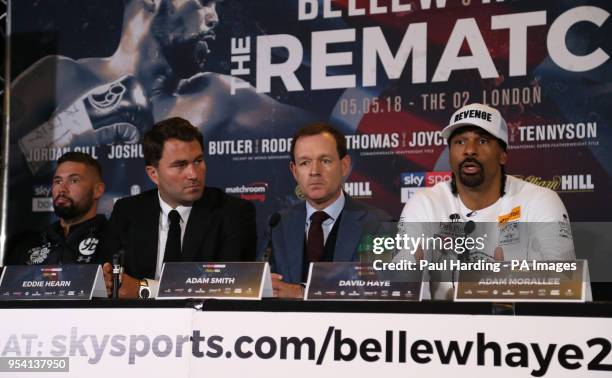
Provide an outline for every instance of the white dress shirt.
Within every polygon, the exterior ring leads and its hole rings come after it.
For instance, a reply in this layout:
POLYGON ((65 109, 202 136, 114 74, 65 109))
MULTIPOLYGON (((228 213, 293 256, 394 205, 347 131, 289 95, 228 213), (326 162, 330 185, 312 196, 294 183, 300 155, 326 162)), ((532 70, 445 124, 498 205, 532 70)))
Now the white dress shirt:
MULTIPOLYGON (((161 210, 159 220, 158 243, 158 247, 156 271, 156 275, 155 279, 159 279, 161 272, 161 268, 163 264, 165 249, 170 223, 168 215, 173 208, 162 199, 158 192, 159 201, 161 210)), ((181 246, 184 237, 186 226, 192 207, 193 206, 178 206, 173 210, 177 210, 180 216, 181 238, 181 246)))
MULTIPOLYGON (((324 243, 326 242, 329 235, 337 219, 340 215, 344 207, 345 203, 345 198, 343 192, 341 192, 339 198, 327 207, 322 210, 330 217, 322 223, 322 227, 324 235, 324 243)), ((306 211, 305 240, 307 240, 308 232, 311 222, 310 217, 314 212, 318 211, 307 202, 306 203, 306 211)))
MULTIPOLYGON (((157 296, 159 285, 159 280, 161 276, 161 271, 163 263, 166 242, 167 240, 170 223, 168 215, 173 208, 162 199, 158 190, 158 196, 161 210, 160 212, 159 219, 157 261, 154 279, 147 279, 151 292, 153 297, 157 296)), ((193 206, 178 206, 173 210, 177 210, 180 216, 181 238, 181 247, 184 238, 186 226, 193 206)))

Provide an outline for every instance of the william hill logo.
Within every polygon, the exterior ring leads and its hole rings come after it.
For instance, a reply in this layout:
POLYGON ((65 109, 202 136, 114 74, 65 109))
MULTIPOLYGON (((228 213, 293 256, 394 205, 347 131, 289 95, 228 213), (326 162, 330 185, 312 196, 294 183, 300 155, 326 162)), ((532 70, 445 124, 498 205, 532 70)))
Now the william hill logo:
POLYGON ((227 187, 225 190, 226 193, 231 194, 238 195, 239 198, 251 201, 255 201, 264 202, 266 199, 266 195, 268 184, 269 183, 261 182, 250 183, 250 184, 232 187, 227 187))
POLYGON ((515 176, 533 184, 559 192, 589 192, 594 191, 595 187, 592 179, 592 175, 588 174, 576 174, 572 175, 557 175, 548 180, 538 176, 515 176))
POLYGON ((373 194, 370 188, 370 182, 346 182, 344 185, 344 191, 350 196, 354 198, 371 198, 373 194))
POLYGON ((561 184, 561 191, 594 191, 594 185, 592 182, 591 174, 588 175, 564 175, 560 176, 561 184))

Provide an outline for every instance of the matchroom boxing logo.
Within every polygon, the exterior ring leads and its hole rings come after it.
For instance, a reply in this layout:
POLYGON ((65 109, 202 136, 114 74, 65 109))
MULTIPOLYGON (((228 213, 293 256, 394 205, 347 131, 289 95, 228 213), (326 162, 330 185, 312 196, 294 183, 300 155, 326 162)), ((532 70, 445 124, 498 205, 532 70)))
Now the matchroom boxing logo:
POLYGON ((240 198, 245 200, 263 202, 266 200, 266 194, 268 187, 268 183, 264 182, 255 182, 250 184, 231 187, 224 188, 227 194, 236 195, 240 198))

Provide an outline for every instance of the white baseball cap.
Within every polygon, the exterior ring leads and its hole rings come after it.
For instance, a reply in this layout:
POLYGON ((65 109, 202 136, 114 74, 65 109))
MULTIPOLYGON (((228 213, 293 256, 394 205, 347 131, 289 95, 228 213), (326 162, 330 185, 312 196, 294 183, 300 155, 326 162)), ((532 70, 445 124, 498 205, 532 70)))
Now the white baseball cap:
POLYGON ((452 116, 448 125, 442 131, 442 135, 447 141, 455 130, 464 126, 475 126, 483 129, 492 135, 501 140, 508 146, 508 130, 507 125, 500 112, 496 109, 483 104, 474 103, 465 106, 456 111, 452 116))

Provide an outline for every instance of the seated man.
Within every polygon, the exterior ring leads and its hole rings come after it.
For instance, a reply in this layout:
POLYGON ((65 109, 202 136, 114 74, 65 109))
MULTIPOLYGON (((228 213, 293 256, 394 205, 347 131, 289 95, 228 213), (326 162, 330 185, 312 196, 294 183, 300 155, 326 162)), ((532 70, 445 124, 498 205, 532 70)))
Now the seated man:
POLYGON ((345 136, 330 126, 321 122, 301 128, 292 138, 290 169, 306 202, 281 211, 279 223, 272 228, 271 239, 264 245, 271 246, 272 283, 275 296, 282 297, 303 298, 303 287, 300 283, 306 282, 310 262, 329 261, 356 261, 360 259, 357 249, 363 235, 375 233, 380 230, 382 223, 391 221, 391 217, 382 211, 352 199, 342 191, 344 180, 348 177, 351 163, 347 150, 345 136))
MULTIPOLYGON (((406 204, 400 218, 399 231, 410 236, 418 235, 449 237, 482 236, 485 240, 483 249, 464 252, 459 257, 456 252, 439 249, 408 251, 416 256, 407 256, 404 250, 395 258, 425 258, 434 263, 443 259, 494 260, 528 259, 533 260, 567 260, 575 258, 572 236, 567 212, 559 196, 553 191, 524 181, 506 174, 504 168, 507 161, 508 129, 505 121, 498 110, 482 104, 470 104, 456 111, 441 134, 448 141, 452 181, 440 183, 429 189, 418 191, 406 204)), ((453 286, 448 282, 442 284, 438 282, 453 280, 448 276, 441 279, 437 272, 431 272, 432 298, 451 298, 453 286)))
MULTIPOLYGON (((147 175, 157 185, 157 189, 117 201, 113 209, 104 243, 105 256, 111 256, 123 250, 124 256, 122 283, 118 294, 123 298, 136 298, 143 289, 149 294, 156 295, 163 262, 194 261, 254 261, 256 245, 255 209, 252 203, 228 196, 217 188, 205 188, 205 177, 206 167, 203 154, 203 136, 199 130, 182 118, 171 118, 156 124, 144 135, 143 146, 147 175)), ((105 279, 108 291, 112 290, 112 266, 108 262, 104 267, 105 279)))
POLYGON ((97 161, 87 154, 80 152, 67 152, 59 158, 52 182, 52 195, 54 212, 59 217, 58 221, 48 226, 45 231, 22 238, 16 244, 15 248, 10 248, 6 263, 18 265, 23 264, 41 264, 50 265, 61 264, 102 263, 102 258, 98 246, 107 221, 105 216, 97 213, 98 200, 102 197, 105 187, 102 178, 101 168, 97 161))

